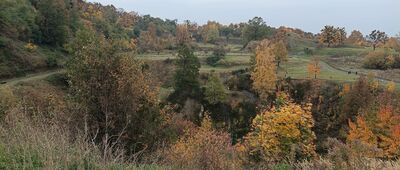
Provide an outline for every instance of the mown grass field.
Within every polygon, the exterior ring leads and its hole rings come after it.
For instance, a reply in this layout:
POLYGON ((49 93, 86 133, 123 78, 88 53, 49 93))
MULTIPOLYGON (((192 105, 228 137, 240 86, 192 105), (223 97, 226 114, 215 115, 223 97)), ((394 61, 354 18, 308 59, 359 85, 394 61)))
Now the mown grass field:
MULTIPOLYGON (((250 61, 251 53, 234 52, 228 52, 224 60, 230 64, 223 66, 216 66, 214 67, 206 64, 205 60, 210 54, 206 54, 203 52, 197 52, 195 53, 201 61, 201 67, 200 72, 209 72, 213 70, 217 72, 230 72, 235 70, 244 69, 249 67, 250 61)), ((307 66, 311 58, 307 56, 301 55, 291 55, 288 60, 289 61, 282 64, 279 70, 279 75, 283 77, 287 72, 286 76, 290 76, 291 78, 302 79, 313 77, 313 76, 308 74, 307 70, 307 66)), ((338 70, 321 61, 321 72, 317 78, 321 79, 343 81, 354 81, 358 76, 344 72, 345 71, 338 70)), ((163 53, 157 54, 142 54, 137 57, 138 59, 151 60, 159 60, 176 59, 176 54, 170 53, 163 53)))
MULTIPOLYGON (((288 62, 283 63, 279 70, 279 75, 282 77, 286 76, 289 77, 297 79, 309 79, 314 78, 314 75, 310 75, 307 70, 307 66, 310 61, 311 58, 306 56, 290 56, 288 60, 288 62)), ((326 63, 322 61, 320 61, 321 70, 319 75, 317 75, 317 79, 331 80, 344 82, 356 80, 358 76, 354 74, 349 74, 343 71, 335 69, 326 63)))
MULTIPOLYGON (((293 38, 292 43, 292 49, 289 53, 288 61, 281 64, 278 73, 280 77, 290 77, 296 79, 311 79, 315 76, 309 74, 307 70, 307 66, 311 59, 311 56, 304 54, 303 49, 305 48, 309 48, 313 50, 314 55, 320 59, 321 71, 317 78, 318 79, 329 80, 341 82, 351 82, 356 80, 361 75, 366 75, 371 72, 375 74, 377 79, 381 81, 383 84, 389 82, 386 80, 392 80, 396 82, 400 82, 400 69, 386 70, 375 70, 363 68, 363 56, 369 52, 374 50, 370 47, 359 47, 349 46, 333 48, 315 48, 315 42, 299 42, 298 38, 293 38), (355 72, 359 73, 356 76, 355 72)), ((242 51, 242 45, 236 44, 230 44, 225 47, 228 51, 224 59, 226 64, 224 65, 211 66, 206 63, 206 58, 212 55, 212 49, 216 46, 212 44, 197 43, 196 46, 203 50, 196 51, 195 54, 201 61, 200 73, 207 73, 213 71, 221 73, 224 72, 228 72, 248 68, 250 63, 250 59, 253 53, 242 51)), ((177 58, 177 53, 172 51, 166 51, 159 53, 149 53, 136 55, 138 59, 156 61, 161 61, 169 59, 173 60, 177 58)), ((376 51, 383 51, 383 48, 377 48, 376 51)), ((400 90, 400 83, 397 84, 400 90)))

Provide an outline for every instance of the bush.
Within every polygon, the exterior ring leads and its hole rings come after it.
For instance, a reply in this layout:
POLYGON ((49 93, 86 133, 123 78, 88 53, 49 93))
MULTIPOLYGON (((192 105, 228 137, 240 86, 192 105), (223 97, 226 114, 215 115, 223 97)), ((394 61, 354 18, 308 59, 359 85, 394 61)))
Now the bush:
POLYGON ((25 114, 31 118, 44 118, 40 120, 45 120, 49 121, 54 118, 61 118, 67 110, 67 104, 65 98, 65 94, 57 88, 46 83, 38 82, 32 83, 24 83, 19 86, 15 92, 15 95, 19 97, 20 102, 25 114))
POLYGON ((226 48, 225 50, 223 46, 218 46, 213 49, 213 54, 211 56, 207 57, 206 61, 208 65, 214 66, 219 65, 218 62, 223 59, 226 55, 226 48))
POLYGON ((308 48, 304 48, 304 54, 307 55, 313 55, 314 53, 314 51, 312 49, 308 48))
POLYGON ((222 132, 217 131, 212 129, 210 117, 206 116, 202 123, 201 127, 188 130, 186 134, 182 137, 173 145, 165 152, 166 161, 173 166, 178 168, 189 169, 242 169, 240 160, 234 148, 231 144, 231 140, 228 133, 222 132))
POLYGON ((55 74, 54 74, 46 78, 47 81, 51 84, 55 86, 61 87, 66 90, 69 85, 68 82, 68 78, 66 74, 64 73, 57 73, 55 74))
POLYGON ((46 59, 46 63, 49 68, 53 68, 58 66, 57 57, 53 55, 49 55, 46 59))
POLYGON ((37 45, 36 45, 32 43, 28 43, 24 46, 27 51, 32 52, 36 52, 37 49, 37 45))
POLYGON ((206 59, 206 63, 211 66, 215 66, 214 67, 218 64, 217 63, 221 58, 217 56, 212 55, 212 56, 207 57, 206 59))
POLYGON ((394 54, 390 54, 389 52, 378 51, 374 51, 369 53, 365 56, 364 62, 364 66, 365 68, 374 69, 379 69, 384 70, 394 68, 400 68, 400 56, 394 54))

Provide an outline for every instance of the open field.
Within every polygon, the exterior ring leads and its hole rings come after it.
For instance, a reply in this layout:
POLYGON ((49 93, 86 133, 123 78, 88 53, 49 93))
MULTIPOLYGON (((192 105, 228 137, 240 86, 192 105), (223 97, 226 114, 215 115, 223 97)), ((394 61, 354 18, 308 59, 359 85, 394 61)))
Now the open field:
MULTIPOLYGON (((316 50, 316 54, 321 58, 321 73, 317 77, 318 79, 329 80, 344 82, 348 82, 356 80, 358 77, 354 72, 365 75, 372 71, 383 82, 387 82, 387 80, 392 80, 396 82, 400 81, 400 69, 386 70, 374 70, 362 68, 362 57, 358 56, 373 49, 368 48, 353 48, 348 47, 344 48, 324 48, 316 50), (348 70, 353 73, 348 74, 348 70)), ((248 68, 250 61, 250 57, 254 54, 246 52, 242 52, 239 45, 228 45, 230 50, 225 57, 226 65, 214 66, 207 65, 205 61, 207 57, 211 55, 211 52, 200 51, 196 51, 195 55, 199 57, 201 64, 200 72, 205 73, 212 71, 219 72, 228 72, 248 68)), ((310 56, 300 55, 290 55, 288 61, 289 62, 283 62, 279 69, 279 77, 289 77, 297 79, 309 79, 313 77, 313 75, 309 75, 307 71, 307 65, 311 58, 310 56)), ((148 53, 136 55, 136 58, 141 60, 160 61, 169 59, 173 60, 177 58, 177 54, 175 52, 167 51, 157 53, 148 53)), ((52 71, 29 75, 25 77, 7 80, 5 80, 8 85, 14 85, 19 82, 42 79, 52 74, 60 72, 61 71, 52 71)), ((207 47, 211 48, 215 45, 201 43, 201 47, 207 47)), ((400 88, 400 84, 398 83, 399 88, 400 88)))
MULTIPOLYGON (((280 69, 280 76, 284 76, 285 72, 287 73, 287 77, 289 77, 299 79, 306 79, 313 78, 314 75, 310 75, 307 71, 307 64, 309 63, 310 59, 309 57, 301 56, 291 56, 288 61, 288 62, 282 64, 281 68, 280 69)), ((319 74, 317 77, 319 79, 329 80, 340 81, 352 81, 356 80, 358 76, 354 74, 349 74, 343 71, 339 70, 336 69, 330 66, 326 63, 322 61, 320 62, 321 68, 320 76, 319 74)))

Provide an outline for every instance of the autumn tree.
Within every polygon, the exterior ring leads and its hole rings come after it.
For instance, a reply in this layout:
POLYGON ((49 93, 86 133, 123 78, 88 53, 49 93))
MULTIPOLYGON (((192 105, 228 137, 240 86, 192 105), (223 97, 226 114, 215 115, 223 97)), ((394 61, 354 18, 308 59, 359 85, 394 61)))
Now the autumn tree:
POLYGON ((344 27, 340 28, 339 27, 335 29, 335 42, 336 46, 343 45, 345 40, 346 40, 346 34, 347 34, 344 27))
POLYGON ((181 104, 183 104, 187 98, 195 99, 199 97, 200 88, 199 79, 200 60, 197 58, 190 47, 183 45, 178 52, 178 59, 176 63, 177 68, 174 79, 175 79, 174 88, 175 91, 169 97, 171 100, 181 104))
POLYGON ((365 76, 360 76, 360 78, 350 86, 346 87, 345 91, 342 94, 341 114, 339 116, 338 121, 344 124, 348 122, 348 119, 355 121, 360 109, 367 107, 371 103, 373 99, 373 94, 370 92, 373 91, 372 86, 373 82, 368 80, 365 76))
POLYGON ((271 92, 275 89, 277 77, 276 72, 276 68, 274 50, 273 45, 270 41, 266 40, 263 40, 256 49, 254 68, 254 69, 251 74, 251 79, 253 82, 253 89, 259 94, 262 99, 266 99, 271 92))
POLYGON ((211 104, 216 104, 222 102, 226 99, 227 94, 226 93, 225 88, 221 81, 216 73, 211 73, 211 74, 205 87, 205 90, 204 95, 206 100, 211 104))
POLYGON ((373 46, 373 50, 375 50, 377 45, 380 43, 381 43, 385 44, 388 39, 388 37, 386 33, 384 32, 382 32, 378 30, 373 30, 368 36, 368 38, 371 42, 373 46))
POLYGON ((253 119, 252 128, 253 129, 245 138, 245 145, 249 155, 257 160, 268 161, 278 161, 291 156, 293 157, 308 158, 315 156, 315 144, 314 146, 315 135, 312 129, 314 122, 311 111, 311 103, 304 106, 298 105, 286 98, 280 107, 275 107, 270 110, 266 110, 259 114, 253 119))
POLYGON ((206 25, 203 26, 202 31, 202 37, 204 42, 207 43, 207 42, 211 43, 215 43, 216 41, 219 37, 219 24, 216 22, 212 21, 208 21, 206 25))
POLYGON ((354 142, 352 141, 358 140, 372 147, 377 145, 377 138, 373 133, 366 123, 364 118, 360 116, 359 115, 356 119, 356 122, 352 123, 354 122, 349 121, 349 133, 347 137, 347 141, 350 142, 354 142))
POLYGON ((321 31, 321 33, 319 39, 320 43, 327 43, 329 48, 332 44, 336 43, 335 42, 336 31, 334 27, 335 26, 330 26, 328 25, 324 27, 321 31))
POLYGON ((307 66, 307 70, 309 74, 309 75, 313 75, 315 80, 316 78, 317 80, 317 75, 319 75, 321 70, 321 66, 318 58, 314 57, 308 64, 307 66))
POLYGON ((391 105, 381 105, 378 110, 374 112, 372 116, 367 116, 367 114, 364 114, 357 117, 356 122, 349 121, 349 125, 350 129, 347 138, 348 143, 354 142, 358 141, 372 148, 379 148, 380 150, 374 152, 367 155, 371 157, 392 158, 397 158, 400 154, 400 116, 396 115, 395 111, 391 105))
POLYGON ((365 40, 365 39, 363 35, 360 31, 356 30, 353 30, 350 35, 347 39, 347 43, 348 42, 355 45, 360 45, 364 44, 365 40))
POLYGON ((400 41, 397 39, 393 37, 391 37, 391 39, 390 37, 385 45, 385 47, 391 48, 399 52, 400 52, 400 41))
POLYGON ((121 12, 120 16, 117 21, 119 25, 120 25, 126 29, 133 29, 133 27, 135 23, 136 22, 137 22, 139 15, 137 13, 133 12, 121 12))
POLYGON ((179 24, 178 26, 177 24, 176 33, 176 38, 177 44, 188 44, 191 40, 190 31, 189 33, 188 25, 186 24, 179 24))
POLYGON ((158 88, 152 81, 151 77, 144 67, 142 62, 137 60, 132 56, 125 55, 120 53, 121 47, 114 43, 115 40, 107 40, 98 36, 94 32, 87 30, 77 31, 77 36, 71 44, 71 52, 72 56, 67 65, 67 73, 74 100, 80 105, 83 110, 76 114, 76 121, 82 126, 81 128, 87 127, 95 142, 101 142, 104 147, 104 153, 108 153, 113 146, 120 144, 127 146, 128 150, 133 152, 144 147, 151 147, 157 134, 160 120, 157 99, 157 94, 158 88))
POLYGON ((278 68, 280 67, 280 63, 288 60, 288 52, 286 48, 286 45, 282 42, 284 41, 280 41, 274 44, 273 52, 274 50, 275 59, 278 68))
POLYGON ((161 50, 160 41, 157 35, 157 29, 155 24, 151 23, 150 23, 146 31, 141 32, 139 39, 139 43, 138 47, 139 47, 141 51, 145 52, 150 50, 154 50, 157 51, 161 50))

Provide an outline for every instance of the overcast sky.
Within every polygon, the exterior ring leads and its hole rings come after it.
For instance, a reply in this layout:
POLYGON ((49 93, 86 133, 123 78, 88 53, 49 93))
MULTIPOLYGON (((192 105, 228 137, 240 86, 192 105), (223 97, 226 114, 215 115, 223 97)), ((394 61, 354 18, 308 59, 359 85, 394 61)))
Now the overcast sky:
POLYGON ((368 33, 374 29, 378 29, 384 31, 390 35, 395 35, 400 32, 400 0, 87 0, 90 2, 99 2, 105 5, 112 4, 118 8, 122 8, 128 11, 133 11, 137 12, 141 15, 149 14, 164 19, 178 19, 180 22, 187 19, 202 24, 210 20, 217 21, 224 24, 233 23, 246 22, 255 16, 263 17, 267 24, 275 27, 284 26, 295 27, 307 31, 317 33, 325 25, 332 25, 346 27, 346 31, 349 32, 354 29, 360 30, 364 33, 368 33))

